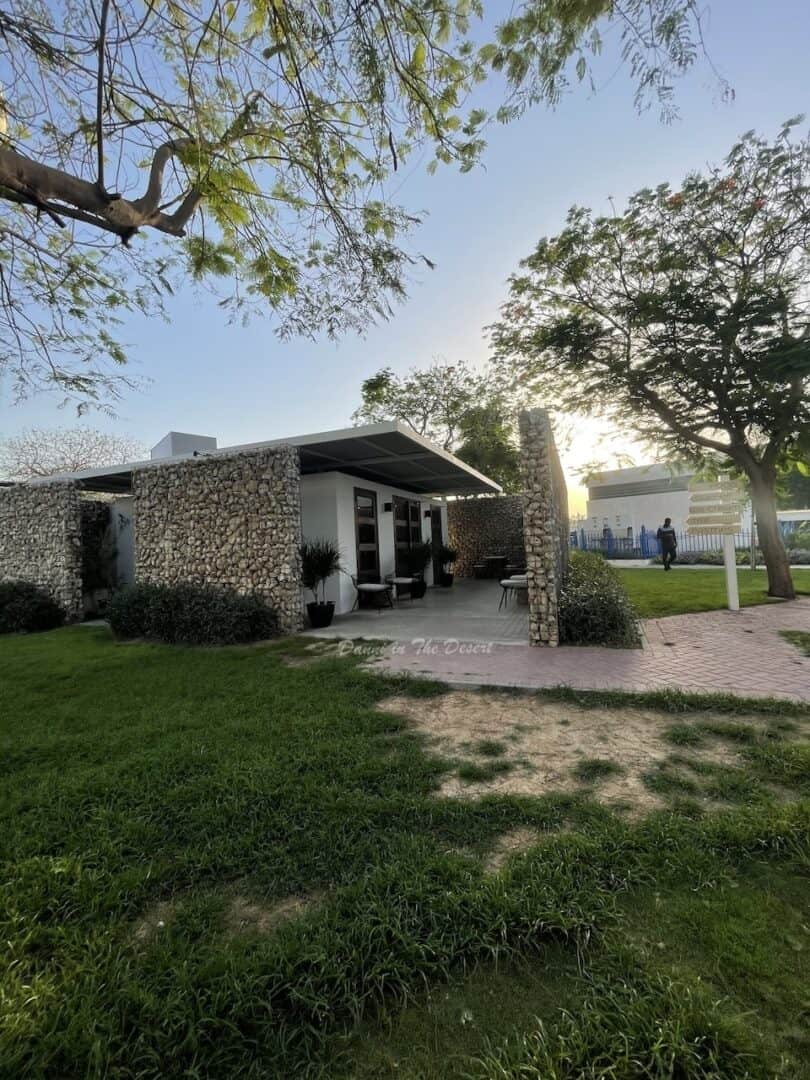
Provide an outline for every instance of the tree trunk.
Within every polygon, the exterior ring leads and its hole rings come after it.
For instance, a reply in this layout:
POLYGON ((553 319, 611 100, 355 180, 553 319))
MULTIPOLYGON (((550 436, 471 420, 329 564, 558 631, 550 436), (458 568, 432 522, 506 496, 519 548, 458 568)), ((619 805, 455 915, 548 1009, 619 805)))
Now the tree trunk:
POLYGON ((776 476, 762 472, 750 476, 753 506, 756 518, 758 537, 768 575, 768 596, 790 599, 795 599, 795 591, 791 575, 789 562, 777 520, 775 492, 776 476))

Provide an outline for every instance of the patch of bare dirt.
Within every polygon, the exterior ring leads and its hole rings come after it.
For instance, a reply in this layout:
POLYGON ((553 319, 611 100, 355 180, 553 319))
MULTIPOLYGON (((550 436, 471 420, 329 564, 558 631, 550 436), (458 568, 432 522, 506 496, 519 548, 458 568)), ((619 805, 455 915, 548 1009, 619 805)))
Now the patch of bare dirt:
POLYGON ((174 901, 158 901, 145 911, 135 927, 133 933, 134 938, 140 943, 145 944, 153 940, 159 933, 174 921, 176 906, 174 901))
POLYGON ((500 871, 511 857, 536 845, 544 834, 535 829, 524 827, 516 827, 500 836, 485 861, 484 868, 487 873, 496 873, 500 871))
POLYGON ((289 668, 296 669, 309 667, 322 660, 339 654, 339 642, 315 641, 305 646, 304 653, 286 654, 282 656, 282 663, 289 668))
POLYGON ((269 933, 280 925, 297 917, 310 907, 315 898, 304 896, 292 896, 267 904, 262 904, 249 900, 243 896, 238 895, 233 898, 226 911, 224 921, 227 936, 237 936, 248 933, 269 933))
MULTIPOLYGON (((592 787, 594 798, 611 806, 630 805, 638 812, 666 805, 663 800, 645 787, 641 775, 677 751, 683 757, 733 764, 739 757, 739 748, 719 739, 693 750, 685 751, 664 739, 664 732, 675 718, 652 710, 583 708, 572 704, 551 702, 538 697, 458 690, 436 698, 393 697, 381 703, 380 709, 406 717, 442 756, 483 766, 494 760, 507 761, 511 768, 490 780, 467 782, 454 773, 447 776, 438 793, 443 796, 473 799, 489 794, 541 795, 552 792, 577 792, 592 787), (572 774, 576 764, 587 758, 601 758, 618 764, 623 771, 585 785, 572 774), (496 759, 476 753, 475 745, 493 739, 505 744, 506 751, 496 759)), ((693 719, 712 719, 707 712, 693 719)))

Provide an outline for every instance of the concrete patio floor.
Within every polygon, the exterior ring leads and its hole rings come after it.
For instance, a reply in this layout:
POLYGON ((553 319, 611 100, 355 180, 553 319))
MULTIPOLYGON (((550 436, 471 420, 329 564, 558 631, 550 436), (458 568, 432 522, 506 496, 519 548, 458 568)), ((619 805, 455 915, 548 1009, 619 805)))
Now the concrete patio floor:
POLYGON ((309 635, 324 638, 372 639, 411 643, 415 641, 458 641, 504 645, 528 645, 528 624, 527 607, 518 605, 514 598, 498 612, 501 590, 497 580, 464 580, 458 580, 449 588, 429 588, 423 600, 396 600, 394 609, 383 608, 379 611, 365 609, 336 617, 328 629, 305 632, 309 635))

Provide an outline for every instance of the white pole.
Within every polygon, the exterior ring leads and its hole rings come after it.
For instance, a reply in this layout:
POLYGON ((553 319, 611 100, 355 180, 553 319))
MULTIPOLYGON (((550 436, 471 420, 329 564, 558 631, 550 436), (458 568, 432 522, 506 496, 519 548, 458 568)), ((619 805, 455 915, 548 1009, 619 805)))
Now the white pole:
POLYGON ((756 520, 752 508, 751 519, 751 541, 750 564, 752 570, 756 570, 756 520))
POLYGON ((727 601, 729 610, 735 611, 739 610, 739 598, 736 559, 735 537, 729 533, 723 535, 723 548, 726 582, 727 601))

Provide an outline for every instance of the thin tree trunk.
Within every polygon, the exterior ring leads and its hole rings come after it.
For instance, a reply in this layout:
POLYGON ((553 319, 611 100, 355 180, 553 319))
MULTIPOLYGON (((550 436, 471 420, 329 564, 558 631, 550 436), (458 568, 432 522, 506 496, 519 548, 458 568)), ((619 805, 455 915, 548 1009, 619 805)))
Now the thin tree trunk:
POLYGON ((762 472, 750 476, 753 506, 755 514, 759 541, 768 575, 768 596, 789 599, 795 599, 795 591, 791 575, 789 562, 777 519, 775 494, 776 476, 762 472))

